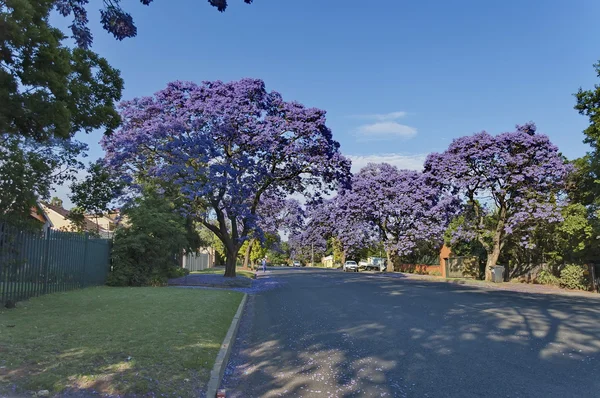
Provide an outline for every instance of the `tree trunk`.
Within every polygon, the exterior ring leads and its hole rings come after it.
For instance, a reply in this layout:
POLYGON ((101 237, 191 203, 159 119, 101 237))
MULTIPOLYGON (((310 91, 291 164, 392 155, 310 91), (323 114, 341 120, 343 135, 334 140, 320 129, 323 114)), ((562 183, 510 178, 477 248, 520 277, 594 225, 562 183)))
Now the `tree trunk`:
POLYGON ((236 277, 236 268, 237 256, 239 249, 239 247, 236 248, 235 245, 232 247, 226 247, 226 257, 225 272, 224 277, 236 277))
POLYGON ((503 245, 502 241, 503 239, 504 229, 507 211, 506 207, 502 202, 499 211, 499 219, 495 231, 493 238, 493 242, 491 250, 487 250, 487 258, 485 274, 485 281, 492 281, 492 267, 496 265, 503 245))
POLYGON ((392 256, 393 254, 391 249, 386 249, 387 262, 386 269, 387 272, 393 272, 394 270, 394 266, 392 260, 392 256))
POLYGON ((499 240, 494 239, 494 244, 491 252, 487 253, 486 269, 485 274, 485 281, 492 281, 492 269, 496 264, 498 260, 500 253, 500 244, 499 240))
POLYGON ((245 252, 245 255, 243 263, 243 269, 248 269, 248 265, 250 264, 250 257, 252 249, 254 243, 254 239, 251 239, 249 242, 245 252))
POLYGON ((345 251, 346 250, 342 251, 341 257, 341 261, 342 265, 345 263, 346 259, 347 252, 345 251))

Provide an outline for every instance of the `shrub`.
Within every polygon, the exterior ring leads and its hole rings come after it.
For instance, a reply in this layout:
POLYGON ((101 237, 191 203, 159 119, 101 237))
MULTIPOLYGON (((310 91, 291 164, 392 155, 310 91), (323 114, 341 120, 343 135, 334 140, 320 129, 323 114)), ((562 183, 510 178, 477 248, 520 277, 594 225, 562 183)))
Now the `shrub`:
POLYGON ((128 218, 129 226, 118 228, 115 233, 112 255, 113 267, 106 284, 113 286, 141 286, 148 285, 157 286, 164 285, 168 278, 182 276, 185 271, 179 267, 176 255, 189 245, 190 240, 184 218, 173 212, 171 204, 167 201, 151 194, 138 199, 134 206, 126 209, 124 213, 128 218))
POLYGON ((588 281, 586 277, 586 272, 585 268, 579 265, 571 264, 566 266, 561 270, 560 277, 560 286, 565 288, 577 290, 588 290, 589 286, 588 281))
POLYGON ((442 276, 442 273, 440 271, 434 270, 429 273, 429 275, 434 276, 438 276, 438 277, 442 276))
POLYGON ((155 287, 159 287, 167 285, 167 278, 164 276, 157 275, 150 278, 149 277, 148 284, 151 286, 155 287))
POLYGON ((560 279, 551 273, 549 270, 544 269, 540 271, 540 272, 535 279, 536 283, 547 285, 551 285, 558 286, 560 285, 560 279))
POLYGON ((180 267, 170 267, 167 273, 168 278, 174 278, 183 277, 189 275, 190 272, 189 269, 184 268, 180 267))

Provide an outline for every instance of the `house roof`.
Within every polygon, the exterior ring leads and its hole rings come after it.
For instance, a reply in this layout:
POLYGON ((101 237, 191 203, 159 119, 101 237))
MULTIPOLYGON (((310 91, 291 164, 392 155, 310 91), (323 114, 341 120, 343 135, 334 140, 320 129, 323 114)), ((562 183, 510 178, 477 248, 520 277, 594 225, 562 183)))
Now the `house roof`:
POLYGON ((38 203, 37 205, 31 207, 30 212, 31 217, 32 217, 44 224, 47 222, 51 225, 52 225, 52 223, 48 217, 46 215, 38 203))
MULTIPOLYGON (((42 202, 42 205, 47 208, 57 213, 66 219, 70 212, 70 211, 63 208, 62 207, 53 205, 49 203, 42 202)), ((104 231, 104 228, 100 227, 95 223, 84 217, 85 223, 85 229, 89 231, 95 231, 99 229, 100 231, 104 231)))

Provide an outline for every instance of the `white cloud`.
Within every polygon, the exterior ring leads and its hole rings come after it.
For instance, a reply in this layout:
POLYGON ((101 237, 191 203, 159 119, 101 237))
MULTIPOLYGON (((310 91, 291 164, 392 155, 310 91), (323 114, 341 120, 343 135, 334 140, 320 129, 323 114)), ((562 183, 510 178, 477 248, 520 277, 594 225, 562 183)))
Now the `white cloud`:
POLYGON ((358 134, 363 138, 375 138, 396 137, 411 138, 417 134, 417 129, 410 126, 405 125, 392 121, 387 121, 385 122, 376 122, 376 123, 359 126, 357 130, 358 134))
POLYGON ((379 155, 344 155, 352 161, 352 166, 351 170, 354 174, 370 163, 389 163, 401 169, 422 170, 427 155, 425 154, 408 155, 398 154, 383 154, 379 155))
POLYGON ((384 114, 376 114, 358 115, 354 116, 357 118, 366 119, 373 119, 379 121, 385 121, 396 120, 402 118, 404 118, 407 114, 407 112, 403 111, 395 111, 397 112, 392 112, 384 114))
POLYGON ((373 123, 365 124, 358 127, 355 132, 356 136, 362 140, 371 140, 395 138, 411 138, 417 134, 417 129, 413 127, 399 123, 397 119, 405 117, 407 113, 402 111, 389 112, 391 113, 381 114, 358 115, 354 117, 365 119, 371 119, 375 121, 373 123))

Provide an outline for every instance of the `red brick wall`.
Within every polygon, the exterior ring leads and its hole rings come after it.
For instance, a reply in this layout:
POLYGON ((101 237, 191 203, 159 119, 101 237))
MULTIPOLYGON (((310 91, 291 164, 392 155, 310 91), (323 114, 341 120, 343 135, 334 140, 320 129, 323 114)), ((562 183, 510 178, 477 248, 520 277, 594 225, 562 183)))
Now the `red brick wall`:
POLYGON ((432 272, 436 272, 442 275, 442 268, 438 265, 414 264, 396 264, 394 268, 398 272, 402 272, 422 274, 431 274, 432 272))
POLYGON ((440 256, 440 265, 413 264, 394 264, 394 270, 398 272, 403 272, 423 274, 430 274, 435 272, 443 277, 446 277, 446 259, 451 256, 451 250, 444 244, 440 250, 439 258, 440 256))

